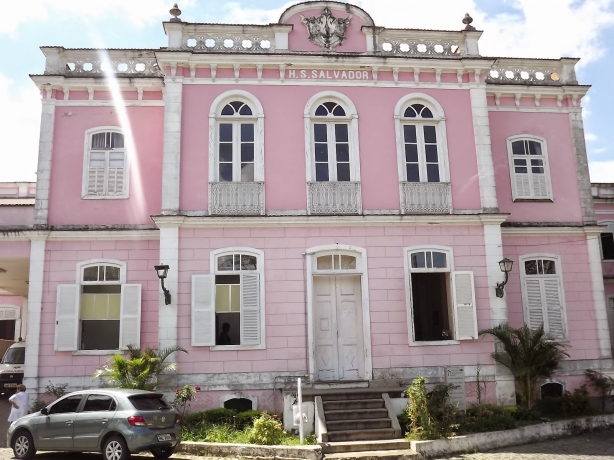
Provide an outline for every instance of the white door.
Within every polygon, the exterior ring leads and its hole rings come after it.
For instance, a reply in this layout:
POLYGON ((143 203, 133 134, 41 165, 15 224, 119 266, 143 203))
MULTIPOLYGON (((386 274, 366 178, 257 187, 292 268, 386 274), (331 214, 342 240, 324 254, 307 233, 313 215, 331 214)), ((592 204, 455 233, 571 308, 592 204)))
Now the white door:
POLYGON ((315 312, 314 316, 316 376, 317 380, 355 380, 364 378, 364 332, 362 318, 361 280, 360 276, 314 276, 314 294, 315 298, 314 307, 315 312))

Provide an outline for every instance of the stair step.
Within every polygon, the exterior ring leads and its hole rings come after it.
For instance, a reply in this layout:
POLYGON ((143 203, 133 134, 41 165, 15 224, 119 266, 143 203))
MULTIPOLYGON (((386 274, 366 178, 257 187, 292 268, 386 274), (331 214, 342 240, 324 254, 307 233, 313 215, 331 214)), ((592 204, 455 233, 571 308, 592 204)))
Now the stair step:
POLYGON ((357 400, 372 399, 381 397, 381 393, 365 392, 357 392, 351 393, 347 392, 345 393, 339 393, 325 394, 321 395, 322 401, 324 402, 328 401, 351 400, 357 400))
POLYGON ((405 449, 401 450, 370 451, 358 452, 352 452, 340 453, 326 454, 325 459, 334 460, 332 459, 345 460, 350 460, 354 459, 361 460, 378 460, 382 459, 389 460, 399 460, 422 459, 421 455, 410 449, 405 449))
POLYGON ((379 440, 371 441, 367 440, 358 442, 331 442, 321 443, 323 454, 336 453, 345 453, 352 452, 373 451, 396 450, 405 450, 410 449, 410 442, 403 439, 394 439, 390 440, 379 440))
POLYGON ((326 401, 323 402, 323 405, 325 413, 332 410, 346 410, 369 409, 385 408, 384 400, 380 398, 381 399, 372 399, 350 400, 326 401))
POLYGON ((367 430, 383 428, 391 428, 392 424, 390 418, 383 418, 379 419, 367 419, 349 420, 327 421, 326 426, 328 432, 352 430, 367 430))
POLYGON ((369 419, 386 418, 389 416, 388 412, 386 408, 380 408, 376 409, 369 409, 347 410, 331 410, 325 411, 325 418, 327 422, 331 421, 353 419, 369 419))
POLYGON ((395 439, 395 431, 391 428, 379 428, 381 429, 365 430, 349 430, 329 432, 327 433, 328 437, 328 441, 334 442, 341 441, 350 441, 373 440, 395 439))

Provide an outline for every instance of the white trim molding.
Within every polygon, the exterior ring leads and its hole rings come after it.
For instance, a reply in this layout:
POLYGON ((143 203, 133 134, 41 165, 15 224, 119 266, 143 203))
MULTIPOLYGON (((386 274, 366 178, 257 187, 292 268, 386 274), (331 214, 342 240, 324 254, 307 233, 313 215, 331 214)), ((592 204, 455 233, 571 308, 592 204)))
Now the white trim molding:
POLYGON ((91 259, 76 263, 76 284, 80 285, 87 284, 99 284, 97 283, 83 282, 83 270, 89 266, 100 265, 107 265, 114 266, 120 269, 120 279, 114 284, 126 284, 126 274, 127 266, 126 262, 118 260, 112 259, 91 259))
POLYGON ((162 214, 176 214, 180 208, 180 173, 182 106, 182 94, 183 84, 182 77, 165 77, 164 100, 164 131, 162 177, 162 214))
POLYGON ((44 88, 45 97, 42 101, 42 107, 40 129, 38 161, 36 187, 35 216, 34 225, 47 225, 49 205, 50 182, 52 163, 53 144, 55 117, 56 108, 54 99, 51 99, 52 93, 51 85, 44 88))
POLYGON ((310 381, 316 381, 315 337, 314 324, 315 319, 314 306, 314 297, 313 276, 317 272, 316 261, 318 256, 333 254, 346 254, 356 257, 356 270, 344 270, 337 272, 332 270, 327 274, 349 274, 360 275, 361 279, 363 338, 363 347, 365 362, 363 380, 373 380, 373 366, 371 350, 370 313, 367 256, 367 249, 345 244, 330 244, 310 248, 305 251, 306 263, 305 268, 306 272, 307 300, 307 323, 308 345, 308 368, 310 381))
POLYGON ((179 258, 179 226, 177 225, 160 226, 160 263, 169 265, 169 269, 165 283, 166 289, 170 291, 172 301, 170 305, 165 305, 165 297, 160 285, 158 289, 158 315, 159 319, 158 332, 158 341, 161 349, 177 345, 178 335, 177 325, 178 321, 178 298, 179 294, 178 290, 179 258))
POLYGON ((595 313, 595 323, 599 345, 601 359, 612 359, 612 354, 610 332, 608 323, 607 306, 605 300, 605 291, 604 287, 600 243, 597 234, 587 234, 586 238, 587 242, 593 298, 595 313))
POLYGON ((508 137, 506 141, 511 188, 513 201, 524 200, 553 200, 552 188, 547 147, 547 143, 545 138, 529 134, 521 134, 508 137), (523 141, 523 150, 529 146, 525 142, 533 142, 539 144, 542 154, 540 155, 529 155, 527 151, 525 156, 520 155, 514 156, 513 151, 513 143, 523 141), (525 160, 525 165, 517 165, 527 169, 527 173, 515 173, 515 160, 525 160), (537 173, 533 173, 532 169, 541 167, 545 171, 541 174, 537 173), (524 190, 527 186, 530 193, 522 195, 522 191, 519 190, 519 186, 524 190), (541 161, 542 165, 533 165, 533 161, 541 161), (519 183, 519 180, 526 179, 523 183, 519 183))

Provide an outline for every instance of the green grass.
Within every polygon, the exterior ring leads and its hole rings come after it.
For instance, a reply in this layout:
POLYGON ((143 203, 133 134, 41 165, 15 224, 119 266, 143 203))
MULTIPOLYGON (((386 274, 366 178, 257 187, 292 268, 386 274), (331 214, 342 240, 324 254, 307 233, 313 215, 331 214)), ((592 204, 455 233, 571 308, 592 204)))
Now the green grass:
MULTIPOLYGON (((225 424, 200 423, 182 427, 182 440, 187 441, 220 443, 249 444, 249 433, 252 428, 238 429, 231 425, 225 424)), ((287 446, 301 445, 299 436, 292 433, 287 432, 280 445, 289 445, 287 446)), ((304 445, 313 445, 317 444, 317 439, 312 435, 305 438, 304 445)))

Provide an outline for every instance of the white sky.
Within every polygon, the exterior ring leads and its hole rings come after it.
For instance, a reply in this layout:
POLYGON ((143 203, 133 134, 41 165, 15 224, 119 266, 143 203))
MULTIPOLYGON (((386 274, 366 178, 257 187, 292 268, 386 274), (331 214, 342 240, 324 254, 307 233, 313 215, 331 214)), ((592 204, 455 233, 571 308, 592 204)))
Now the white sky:
MULTIPOLYGON (((382 26, 446 29, 462 29, 461 20, 466 12, 470 12, 478 29, 485 31, 480 43, 481 55, 527 57, 580 57, 579 76, 581 83, 594 84, 589 95, 583 102, 592 180, 598 182, 614 182, 614 132, 610 125, 614 96, 610 82, 614 67, 614 0, 358 0, 354 3, 362 7, 382 26)), ((0 146, 0 181, 35 180, 40 112, 39 94, 27 74, 43 72, 44 61, 38 47, 42 45, 85 46, 157 47, 166 45, 166 38, 160 23, 170 17, 168 11, 172 3, 164 0, 20 0, 8 20, 0 21, 0 146)), ((293 3, 280 0, 243 0, 223 3, 210 0, 180 0, 179 5, 183 12, 182 19, 189 22, 235 22, 239 23, 276 22, 284 9, 293 3)))

